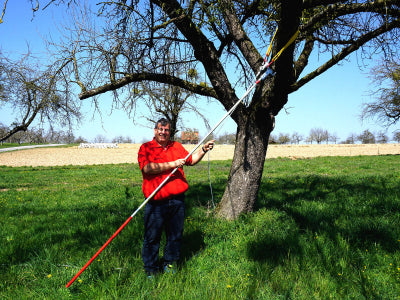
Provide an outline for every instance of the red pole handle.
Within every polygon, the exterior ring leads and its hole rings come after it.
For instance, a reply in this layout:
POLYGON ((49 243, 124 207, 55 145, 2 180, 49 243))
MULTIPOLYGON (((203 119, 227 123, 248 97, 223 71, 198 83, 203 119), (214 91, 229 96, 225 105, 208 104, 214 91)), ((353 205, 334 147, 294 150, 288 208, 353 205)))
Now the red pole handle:
POLYGON ((66 286, 68 288, 80 275, 92 262, 106 247, 119 233, 132 219, 131 215, 121 226, 109 239, 96 253, 85 265, 71 280, 66 286))

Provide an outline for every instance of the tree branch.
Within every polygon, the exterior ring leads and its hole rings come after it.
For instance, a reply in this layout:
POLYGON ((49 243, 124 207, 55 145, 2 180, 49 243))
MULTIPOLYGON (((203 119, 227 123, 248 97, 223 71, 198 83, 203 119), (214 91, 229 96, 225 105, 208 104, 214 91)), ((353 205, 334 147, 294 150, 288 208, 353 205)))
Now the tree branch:
MULTIPOLYGON (((377 8, 382 9, 382 13, 389 13, 391 5, 398 5, 398 0, 377 0, 375 1, 369 1, 366 3, 361 3, 343 4, 342 1, 323 1, 328 3, 333 2, 332 3, 309 19, 309 21, 303 24, 300 29, 301 33, 299 37, 301 40, 301 38, 310 34, 315 30, 315 26, 318 24, 318 28, 326 24, 332 20, 340 16, 363 12, 377 12, 377 8)), ((310 8, 316 7, 317 2, 322 2, 310 0, 309 2, 315 3, 310 8)), ((398 18, 398 10, 393 10, 393 11, 398 18)), ((303 0, 303 7, 305 5, 303 0)))
POLYGON ((232 36, 233 36, 235 43, 238 47, 246 60, 252 69, 254 73, 257 73, 262 63, 263 59, 247 35, 238 17, 234 12, 233 7, 233 3, 229 0, 222 0, 222 9, 225 21, 229 31, 232 36))
POLYGON ((339 3, 345 2, 346 1, 328 0, 303 0, 303 9, 315 8, 322 5, 327 5, 339 3))
POLYGON ((303 50, 298 59, 295 63, 294 65, 295 75, 295 79, 297 80, 304 69, 308 64, 308 60, 312 52, 315 41, 311 36, 310 36, 306 38, 305 44, 303 50))
POLYGON ((289 94, 297 90, 313 79, 320 75, 352 53, 371 40, 377 37, 382 34, 400 26, 400 20, 396 20, 388 24, 384 24, 380 27, 375 30, 360 36, 357 40, 353 42, 353 44, 343 49, 339 53, 335 55, 327 62, 312 72, 308 74, 299 80, 290 87, 289 94))
POLYGON ((174 24, 185 37, 193 48, 196 59, 200 61, 204 67, 207 74, 214 88, 215 95, 227 109, 231 107, 232 104, 236 102, 237 98, 235 92, 230 83, 224 68, 219 59, 218 53, 212 42, 207 38, 190 18, 185 13, 183 9, 176 0, 151 0, 165 12, 170 18, 175 20, 174 24), (184 16, 181 18, 177 17, 184 16))
POLYGON ((214 89, 212 88, 199 85, 186 81, 176 77, 165 74, 159 74, 143 72, 144 73, 132 74, 127 74, 122 78, 115 81, 90 90, 85 91, 79 94, 79 98, 82 100, 94 96, 123 87, 129 84, 129 83, 145 81, 151 81, 168 84, 175 85, 197 94, 209 97, 217 98, 217 95, 214 89))

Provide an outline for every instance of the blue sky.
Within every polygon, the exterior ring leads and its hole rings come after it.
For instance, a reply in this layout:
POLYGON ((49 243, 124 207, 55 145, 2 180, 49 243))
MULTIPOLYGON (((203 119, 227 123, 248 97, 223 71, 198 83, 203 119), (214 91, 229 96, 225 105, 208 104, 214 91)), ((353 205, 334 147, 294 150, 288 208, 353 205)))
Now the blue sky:
MULTIPOLYGON (((375 120, 361 122, 360 117, 362 103, 371 101, 369 91, 372 87, 367 68, 362 71, 358 69, 356 56, 352 56, 350 61, 345 61, 340 65, 332 68, 293 94, 289 95, 289 100, 284 110, 280 112, 276 119, 276 127, 273 134, 298 132, 306 137, 312 128, 321 128, 337 135, 340 140, 344 140, 352 133, 358 134, 367 129, 373 132, 384 131, 384 127, 378 126, 375 120)), ((43 36, 57 35, 56 27, 62 19, 62 12, 66 7, 51 6, 44 11, 38 11, 33 19, 29 1, 19 0, 21 1, 8 1, 6 13, 4 17, 4 23, 0 25, 0 49, 4 52, 16 56, 27 52, 28 46, 33 53, 40 55, 44 52, 43 36)), ((103 135, 110 140, 117 136, 128 136, 138 143, 152 137, 152 130, 144 126, 145 122, 136 122, 134 125, 125 112, 116 110, 110 115, 111 95, 106 94, 100 97, 103 112, 102 123, 98 115, 92 120, 93 110, 89 100, 85 100, 83 110, 86 116, 84 121, 74 132, 76 136, 82 136, 91 141, 98 135, 103 135)), ((208 103, 198 101, 201 111, 208 117, 211 127, 226 113, 218 102, 208 103)), ((207 129, 201 120, 193 114, 184 114, 183 119, 185 127, 200 129, 200 135, 206 135, 207 129)), ((15 118, 10 108, 0 107, 0 122, 9 126, 15 118)), ((236 132, 236 125, 232 120, 228 120, 216 131, 217 135, 236 132)), ((392 132, 399 129, 399 124, 387 130, 388 137, 392 138, 392 132)), ((315 55, 310 65, 321 64, 324 60, 316 61, 315 55)), ((242 96, 245 90, 239 87, 237 91, 238 98, 242 96)), ((4 4, 4 0, 0 0, 1 9, 4 4)), ((374 65, 375 61, 370 61, 370 66, 374 65)))

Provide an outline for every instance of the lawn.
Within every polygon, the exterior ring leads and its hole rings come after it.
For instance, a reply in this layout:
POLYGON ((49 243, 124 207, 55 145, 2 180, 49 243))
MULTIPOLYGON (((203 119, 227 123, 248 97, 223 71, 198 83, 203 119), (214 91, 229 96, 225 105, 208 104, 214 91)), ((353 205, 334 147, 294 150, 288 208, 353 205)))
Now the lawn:
POLYGON ((211 161, 209 174, 207 161, 185 170, 190 187, 186 200, 187 208, 182 259, 175 274, 162 274, 151 280, 144 275, 141 258, 141 248, 143 237, 143 211, 139 213, 68 289, 64 287, 144 200, 141 191, 141 174, 136 164, 50 167, 0 167, 0 299, 34 298, 41 299, 119 299, 356 299, 400 299, 400 156, 382 156, 332 157, 293 160, 287 159, 270 159, 266 162, 256 210, 233 221, 222 220, 214 217, 213 208, 222 196, 229 171, 231 161, 211 161), (212 184, 212 195, 209 180, 212 184))

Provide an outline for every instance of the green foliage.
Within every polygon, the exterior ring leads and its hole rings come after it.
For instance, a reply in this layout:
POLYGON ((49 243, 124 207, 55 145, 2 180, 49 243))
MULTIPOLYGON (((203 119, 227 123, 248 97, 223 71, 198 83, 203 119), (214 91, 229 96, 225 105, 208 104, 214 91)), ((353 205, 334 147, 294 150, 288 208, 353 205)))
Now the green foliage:
POLYGON ((144 200, 141 191, 141 174, 136 164, 85 166, 0 168, 0 299, 31 298, 48 299, 80 298, 101 299, 295 299, 396 299, 400 293, 400 186, 400 161, 397 156, 333 157, 298 160, 272 159, 266 161, 256 212, 240 216, 235 222, 214 218, 213 208, 222 196, 230 168, 231 161, 210 161, 210 178, 206 161, 184 171, 191 187, 186 197, 187 211, 181 262, 175 275, 162 274, 149 281, 142 270, 141 251, 143 228, 141 211, 68 289, 64 286, 109 238, 144 200), (212 183, 214 204, 211 200, 209 178, 212 183))
POLYGON ((208 87, 208 84, 205 82, 200 82, 200 84, 198 84, 202 87, 208 87))
POLYGON ((190 79, 196 79, 198 77, 198 73, 196 69, 192 68, 190 70, 189 68, 188 75, 190 79))

